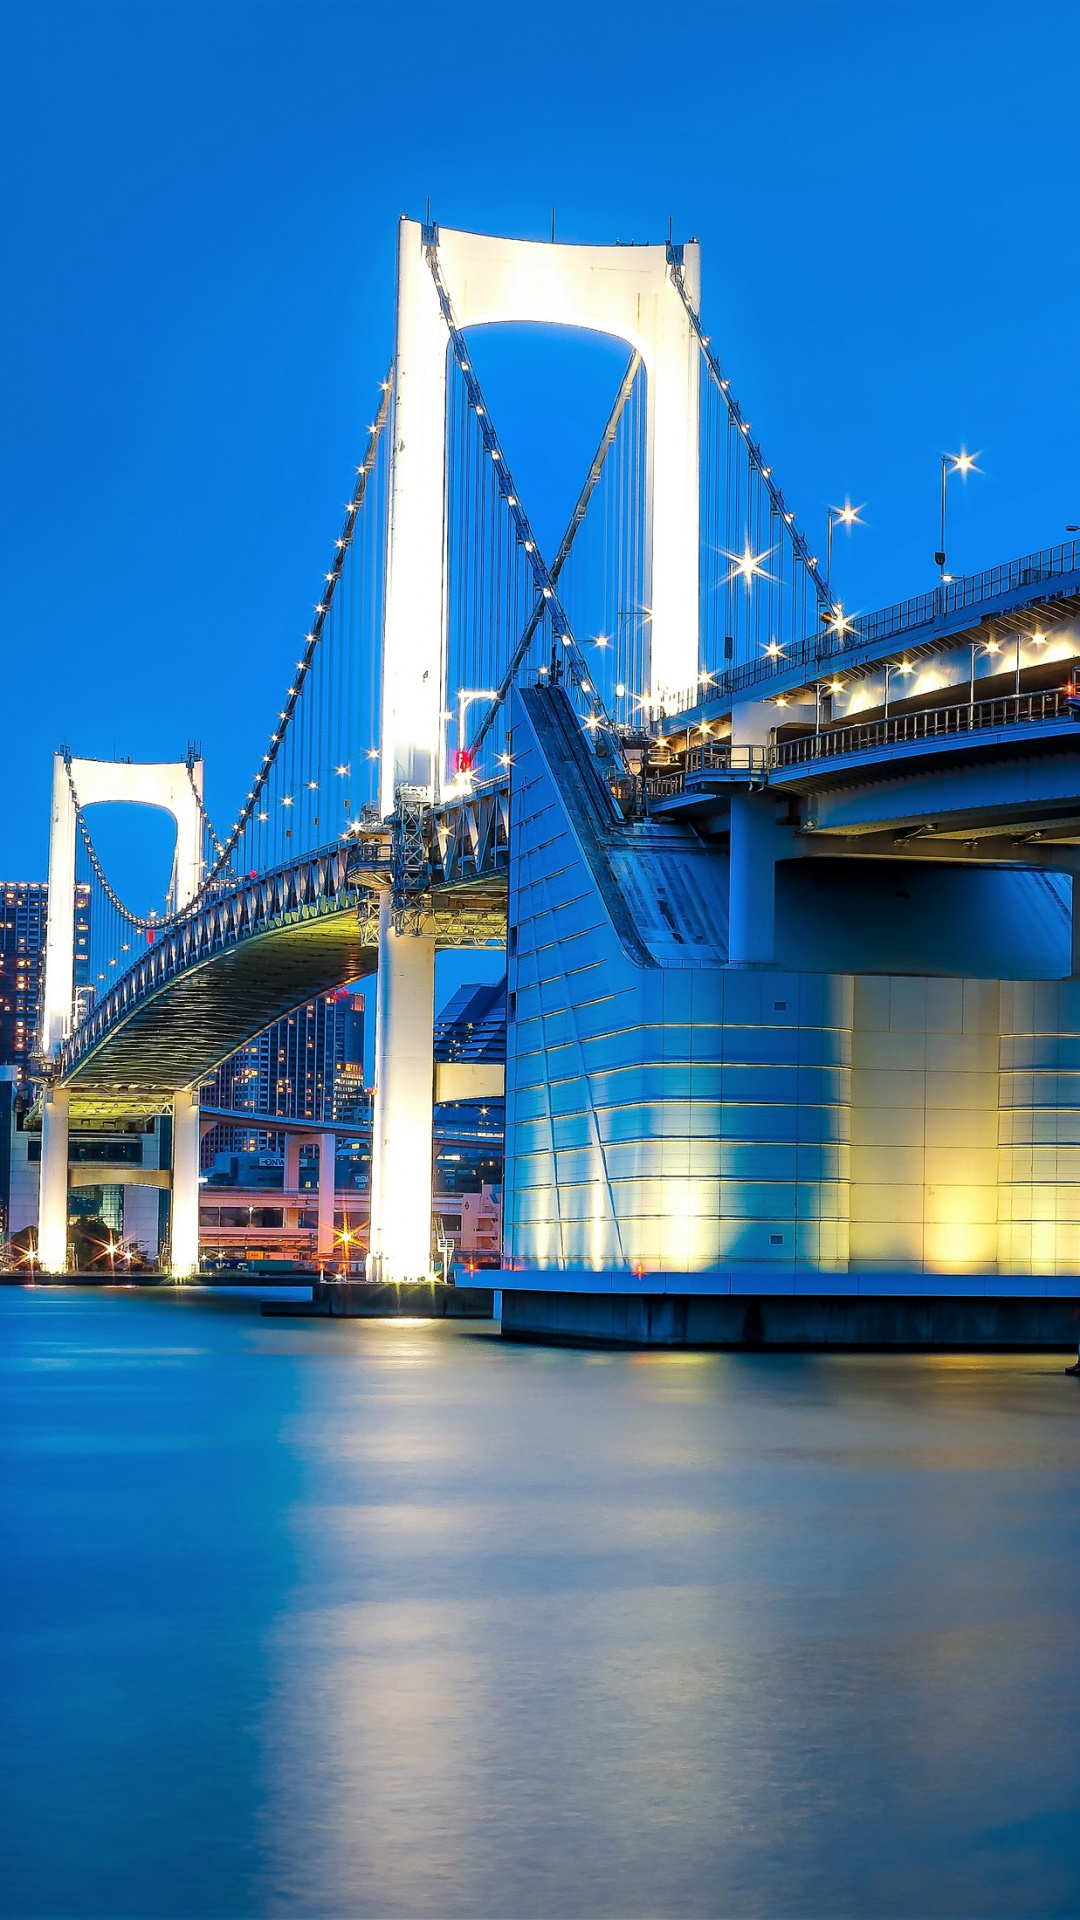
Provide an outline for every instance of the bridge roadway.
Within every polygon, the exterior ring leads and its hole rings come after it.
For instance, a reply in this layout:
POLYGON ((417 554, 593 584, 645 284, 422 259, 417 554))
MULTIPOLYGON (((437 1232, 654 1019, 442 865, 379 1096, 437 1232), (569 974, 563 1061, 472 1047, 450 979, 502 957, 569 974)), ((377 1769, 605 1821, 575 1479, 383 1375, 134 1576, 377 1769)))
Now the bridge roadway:
MULTIPOLYGON (((393 886, 392 837, 389 832, 321 850, 227 889, 158 938, 114 984, 64 1044, 55 1068, 56 1082, 71 1091, 73 1113, 107 1114, 156 1107, 180 1089, 197 1087, 229 1054, 300 1003, 374 972, 377 963, 380 902, 393 886)), ((503 788, 455 800, 424 818, 422 888, 413 894, 412 916, 422 915, 439 948, 501 943, 505 936, 506 792, 503 788)))
MULTIPOLYGON (((1050 870, 1053 895, 1007 909, 1045 921, 1047 954, 1072 914, 1067 876, 1080 869, 1080 743, 1062 686, 1079 657, 1079 573, 1067 594, 1029 591, 1022 606, 1014 583, 998 609, 983 602, 977 628, 957 621, 856 647, 809 682, 785 662, 768 678, 715 690, 704 705, 664 719, 639 746, 640 773, 614 779, 599 839, 608 845, 634 925, 626 932, 656 960, 670 934, 655 923, 667 897, 658 862, 683 871, 691 854, 698 885, 694 941, 720 965, 777 965, 777 889, 780 865, 821 855, 1050 870)), ((405 793, 393 822, 365 821, 359 835, 227 888, 155 939, 60 1048, 44 1109, 43 1165, 53 1170, 48 1207, 62 1225, 68 1117, 152 1111, 174 1101, 174 1200, 176 1244, 197 1257, 197 1087, 224 1058, 299 1003, 374 972, 381 949, 392 961, 386 1000, 414 993, 404 932, 424 933, 428 948, 502 944, 506 934, 511 793, 504 781, 433 808, 405 793)), ((830 894, 815 946, 800 935, 801 964, 827 971, 859 969, 832 936, 837 907, 830 894)), ((571 789, 584 791, 602 770, 561 691, 571 789)), ((383 1114, 381 1140, 408 1145, 413 1121, 395 1112, 383 1114)), ((957 952, 919 963, 944 971, 980 972, 979 962, 957 952)), ((408 1100, 421 1052, 395 1089, 408 1100)), ((983 960, 1015 975, 1016 959, 988 958, 983 960)))
POLYGON ((1080 595, 1031 596, 1021 608, 1014 588, 1008 612, 985 615, 979 625, 930 635, 900 650, 856 649, 840 663, 833 654, 821 679, 800 685, 794 668, 783 667, 767 700, 717 694, 665 722, 642 771, 653 817, 693 823, 710 834, 730 830, 734 794, 769 793, 787 803, 783 823, 795 835, 789 854, 947 860, 1075 870, 1080 846, 1080 741, 1070 689, 1080 657, 1080 595))
MULTIPOLYGON (((814 684, 799 686, 796 669, 783 663, 768 681, 768 699, 739 700, 740 687, 716 694, 661 724, 639 781, 615 783, 625 812, 633 812, 645 787, 654 819, 704 830, 707 841, 731 833, 734 794, 771 792, 786 799, 787 854, 952 860, 1075 870, 1080 846, 1080 740, 1061 686, 1079 653, 1080 574, 1060 583, 1078 590, 1052 596, 1012 586, 975 629, 954 617, 927 634, 910 630, 902 651, 882 640, 830 658, 828 712, 814 684), (899 671, 944 685, 885 705, 899 671), (863 704, 836 712, 840 673, 863 704), (969 670, 966 699, 957 699, 960 669, 969 670), (748 717, 759 742, 742 743, 748 717)), ((205 1079, 228 1054, 304 1000, 374 972, 378 953, 379 901, 394 885, 393 832, 368 823, 361 838, 321 850, 228 889, 155 941, 113 986, 63 1046, 55 1071, 81 1111, 124 1111, 205 1079)), ((510 794, 504 781, 420 814, 421 862, 411 881, 413 908, 441 948, 493 944, 504 938, 510 794)))
MULTIPOLYGON (((875 617, 884 634, 840 650, 834 635, 822 636, 819 663, 830 678, 799 683, 801 660, 765 662, 661 725, 641 774, 653 818, 722 834, 731 831, 733 794, 768 790, 787 800, 790 853, 948 859, 1073 870, 1080 841, 1079 738, 1061 687, 1079 653, 1080 569, 1055 577, 1051 595, 1038 567, 1014 563, 983 578, 1001 589, 978 596, 979 623, 971 625, 968 594, 944 610, 936 595, 903 606, 904 621, 875 617), (897 699, 896 692, 915 677, 915 694, 897 699)), ((223 891, 148 947, 63 1045, 54 1073, 80 1107, 128 1109, 161 1093, 199 1085, 229 1053, 304 1000, 376 970, 380 900, 392 889, 402 852, 391 831, 367 821, 360 838, 323 849, 223 891)), ((441 948, 491 944, 503 939, 510 798, 505 781, 417 815, 422 849, 409 882, 414 906, 441 948)), ((625 810, 632 811, 642 782, 615 783, 625 810)))

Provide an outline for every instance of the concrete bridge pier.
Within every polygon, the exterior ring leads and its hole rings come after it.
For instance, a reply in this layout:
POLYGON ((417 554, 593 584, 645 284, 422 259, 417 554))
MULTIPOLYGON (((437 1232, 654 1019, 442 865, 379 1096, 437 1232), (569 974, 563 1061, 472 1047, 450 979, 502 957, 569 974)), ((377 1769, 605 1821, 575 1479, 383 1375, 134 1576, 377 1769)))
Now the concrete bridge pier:
POLYGON ((318 1136, 318 1197, 317 1220, 317 1256, 320 1261, 329 1260, 334 1252, 336 1151, 336 1135, 324 1133, 318 1136))
POLYGON ((435 937, 394 928, 392 900, 387 892, 380 906, 369 1269, 369 1277, 400 1281, 425 1279, 431 1268, 434 1000, 435 937))
POLYGON ((771 964, 775 957, 775 866, 780 839, 775 823, 776 797, 768 792, 732 791, 730 809, 729 928, 729 964, 771 964))
POLYGON ((198 1089, 178 1091, 173 1097, 172 1170, 170 1226, 170 1273, 177 1279, 187 1278, 196 1273, 199 1265, 199 1174, 200 1116, 198 1089))
POLYGON ((61 1087, 49 1087, 43 1101, 39 1202, 38 1256, 41 1267, 47 1273, 63 1273, 67 1266, 68 1228, 69 1092, 61 1087))

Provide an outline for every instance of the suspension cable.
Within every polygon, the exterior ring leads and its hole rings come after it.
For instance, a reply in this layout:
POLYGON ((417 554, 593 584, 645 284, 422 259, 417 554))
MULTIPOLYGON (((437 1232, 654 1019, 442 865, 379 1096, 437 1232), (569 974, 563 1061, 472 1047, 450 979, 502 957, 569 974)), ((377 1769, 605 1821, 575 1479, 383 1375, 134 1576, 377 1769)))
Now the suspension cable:
MULTIPOLYGON (((552 583, 557 582, 584 519, 642 363, 640 353, 635 349, 632 353, 600 442, 550 569, 552 583)), ((485 711, 473 743, 473 752, 478 751, 493 723, 542 619, 547 602, 541 594, 536 600, 500 683, 495 697, 485 711)))
POLYGON ((685 284, 682 246, 668 241, 667 255, 672 282, 679 293, 711 377, 725 402, 732 422, 741 436, 751 466, 764 482, 774 512, 782 518, 797 554, 812 580, 819 602, 828 606, 831 598, 828 585, 818 570, 816 559, 811 555, 805 538, 795 523, 794 513, 788 509, 782 492, 774 483, 760 447, 749 438, 749 424, 745 420, 740 406, 703 330, 700 316, 692 301, 685 284))
POLYGON ((586 660, 573 633, 550 572, 541 555, 507 463, 498 442, 482 392, 471 365, 468 348, 455 317, 441 267, 437 224, 431 223, 423 226, 423 242, 443 317, 449 333, 454 355, 465 384, 469 405, 478 423, 485 450, 490 455, 501 499, 512 519, 517 537, 526 553, 537 594, 545 603, 555 636, 567 653, 571 675, 589 706, 591 722, 617 738, 615 725, 595 687, 586 660))
POLYGON ((215 842, 218 853, 203 882, 203 891, 222 873, 257 808, 258 802, 276 762, 283 742, 290 729, 300 695, 324 633, 327 619, 342 572, 346 554, 353 541, 358 515, 364 502, 369 477, 374 467, 379 444, 388 415, 393 377, 392 366, 382 386, 382 395, 376 418, 371 428, 363 461, 357 469, 357 480, 340 535, 335 543, 335 554, 332 566, 325 576, 325 586, 315 610, 315 617, 311 630, 306 634, 304 652, 294 671, 292 683, 288 690, 285 709, 270 737, 269 749, 253 781, 253 786, 224 842, 215 842))
POLYGON ((110 904, 128 924, 138 929, 159 928, 168 923, 168 916, 139 916, 129 909, 119 897, 108 881, 88 828, 73 778, 70 753, 64 748, 63 758, 76 819, 94 873, 110 904))

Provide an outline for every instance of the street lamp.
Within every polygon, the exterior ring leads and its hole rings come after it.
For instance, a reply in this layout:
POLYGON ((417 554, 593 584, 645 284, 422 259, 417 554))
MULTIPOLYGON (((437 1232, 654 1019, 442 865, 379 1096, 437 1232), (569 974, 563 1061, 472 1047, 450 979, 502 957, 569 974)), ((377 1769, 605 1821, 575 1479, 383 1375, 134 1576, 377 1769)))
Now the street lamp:
POLYGON ((862 507, 853 507, 847 498, 843 508, 828 507, 827 533, 826 580, 831 589, 831 568, 833 535, 834 527, 841 524, 845 526, 850 534, 850 528, 856 524, 865 524, 858 518, 862 507))
POLYGON ((975 464, 977 456, 969 455, 962 446, 960 454, 941 454, 940 533, 939 548, 935 553, 935 564, 939 567, 942 584, 946 584, 952 577, 945 572, 946 562, 945 540, 948 479, 955 473, 959 473, 965 482, 969 472, 980 471, 975 464))

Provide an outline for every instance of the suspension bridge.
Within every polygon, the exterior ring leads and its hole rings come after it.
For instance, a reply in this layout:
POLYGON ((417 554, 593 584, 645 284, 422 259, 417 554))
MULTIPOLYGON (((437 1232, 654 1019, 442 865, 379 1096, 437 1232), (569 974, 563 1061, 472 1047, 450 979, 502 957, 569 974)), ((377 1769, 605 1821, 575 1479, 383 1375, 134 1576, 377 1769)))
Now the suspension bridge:
POLYGON ((1079 652, 1080 550, 1061 545, 862 617, 846 613, 788 504, 702 325, 698 245, 581 247, 494 238, 401 221, 394 351, 348 505, 257 766, 227 828, 209 819, 199 758, 161 767, 56 756, 41 1057, 40 1259, 59 1272, 68 1256, 68 1129, 79 1115, 172 1114, 171 1267, 180 1276, 198 1268, 199 1085, 226 1056, 305 999, 375 972, 378 984, 369 1271, 406 1279, 430 1272, 434 956, 440 948, 506 947, 509 977, 504 1279, 523 1326, 548 1297, 615 1331, 637 1296, 686 1298, 820 1288, 870 1292, 955 1281, 1052 1290, 1080 1270, 1080 1228, 1070 1203, 1080 1155, 1080 987, 1074 979, 1072 887, 1080 843, 1080 793, 1071 674, 1079 652), (590 329, 625 342, 626 367, 559 546, 543 554, 481 384, 484 327, 521 320, 590 329), (170 899, 158 915, 132 913, 110 883, 91 836, 92 806, 117 799, 166 808, 178 831, 170 899), (76 883, 92 886, 90 980, 74 981, 76 883))

